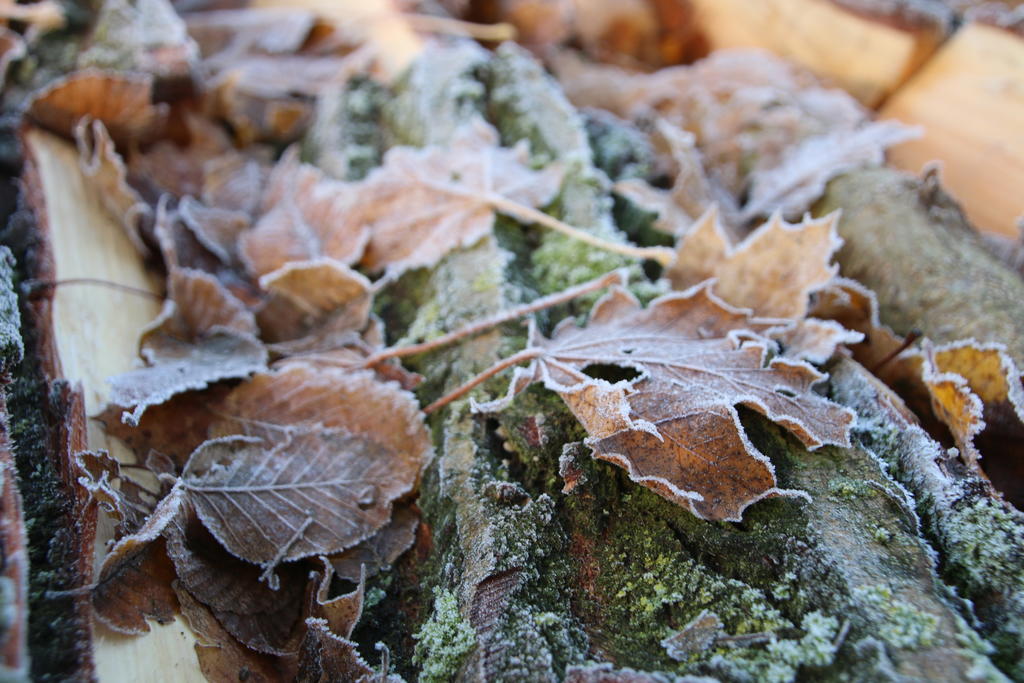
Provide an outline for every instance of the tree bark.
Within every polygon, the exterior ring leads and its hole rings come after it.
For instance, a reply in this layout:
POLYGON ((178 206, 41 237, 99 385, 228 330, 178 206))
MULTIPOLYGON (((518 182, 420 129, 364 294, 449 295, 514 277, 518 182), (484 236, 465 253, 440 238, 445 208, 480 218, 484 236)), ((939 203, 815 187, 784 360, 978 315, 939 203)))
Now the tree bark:
MULTIPOLYGON (((941 680, 1002 676, 987 655, 993 649, 973 627, 979 620, 953 586, 964 585, 948 567, 972 563, 958 545, 945 542, 931 492, 904 461, 910 447, 893 437, 911 429, 887 406, 888 394, 852 361, 841 361, 828 388, 836 398, 861 412, 856 446, 809 453, 794 439, 756 414, 743 415, 753 442, 774 461, 781 487, 804 489, 813 500, 774 499, 754 505, 740 524, 706 522, 628 480, 621 470, 591 458, 581 429, 557 397, 535 386, 499 415, 474 415, 462 400, 431 417, 437 453, 423 483, 420 499, 425 521, 417 546, 391 574, 374 578, 369 591, 378 596, 355 635, 364 643, 383 639, 400 674, 422 680, 623 680, 631 668, 636 680, 668 680, 705 674, 729 680, 857 679, 913 677, 941 680), (696 646, 673 660, 661 641, 681 631, 705 610, 715 613, 728 637, 703 650, 696 646)), ((621 161, 590 149, 613 141, 587 138, 583 120, 536 64, 515 47, 503 47, 493 57, 471 47, 427 55, 379 106, 387 140, 443 144, 460 122, 481 113, 498 126, 505 144, 528 138, 535 159, 567 161, 573 170, 552 210, 571 224, 614 238, 617 233, 607 181, 592 160, 621 161)), ((385 292, 380 312, 406 342, 433 337, 473 319, 626 264, 621 258, 499 219, 494 236, 449 257, 431 272, 409 274, 385 292)), ((456 347, 415 359, 414 368, 426 376, 420 396, 428 401, 518 348, 523 329, 512 323, 456 347)), ((323 125, 344 130, 361 122, 344 103, 359 100, 351 89, 323 125)), ((1009 515, 1004 530, 1019 541, 1021 520, 995 504, 976 522, 982 529, 1009 515)), ((542 325, 588 310, 585 302, 542 316, 542 325)), ((993 657, 1011 673, 1016 645, 1003 643, 993 657)), ((502 393, 505 380, 496 377, 473 394, 479 400, 502 393)), ((638 283, 633 288, 642 299, 658 292, 658 286, 638 283)), ((1014 549, 993 562, 1012 572, 1014 549)), ((917 430, 918 446, 939 447, 917 430)), ((985 508, 985 494, 974 492, 972 501, 985 508)))

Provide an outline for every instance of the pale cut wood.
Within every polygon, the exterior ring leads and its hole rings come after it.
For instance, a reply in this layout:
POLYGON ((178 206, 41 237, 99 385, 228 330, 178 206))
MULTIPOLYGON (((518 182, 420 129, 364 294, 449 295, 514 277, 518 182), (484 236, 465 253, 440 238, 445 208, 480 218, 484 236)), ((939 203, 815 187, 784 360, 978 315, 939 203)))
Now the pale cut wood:
POLYGON ((413 30, 410 24, 391 0, 254 0, 250 6, 267 8, 304 9, 312 11, 326 21, 335 22, 348 33, 368 44, 380 46, 376 53, 377 65, 386 79, 392 79, 401 73, 422 50, 423 42, 413 30))
POLYGON ((1024 38, 999 28, 981 24, 969 24, 961 29, 881 110, 881 115, 925 127, 924 137, 893 147, 889 153, 890 161, 896 166, 915 173, 933 159, 943 162, 942 182, 963 206, 969 218, 979 229, 1017 236, 1016 222, 1024 213, 1024 48, 1024 38))
POLYGON ((711 49, 746 47, 763 48, 799 63, 848 91, 867 106, 874 107, 895 90, 927 59, 942 39, 941 30, 934 27, 904 28, 853 13, 828 0, 689 0, 696 11, 696 20, 711 49))
MULTIPOLYGON (((105 211, 79 171, 77 151, 69 144, 49 134, 33 130, 26 135, 27 152, 37 165, 45 201, 56 279, 93 278, 158 292, 159 282, 147 272, 122 227, 105 211)), ((137 342, 140 329, 157 315, 160 302, 139 295, 93 285, 73 284, 56 287, 53 298, 53 331, 61 375, 83 387, 87 415, 96 414, 105 402, 109 387, 105 378, 134 368, 137 356, 137 342)), ((97 625, 94 632, 94 655, 99 681, 203 681, 193 647, 196 638, 180 617, 164 626, 151 622, 152 632, 142 637, 123 637, 97 625)), ((99 425, 89 420, 88 447, 107 449, 121 461, 132 462, 135 457, 116 440, 108 439, 99 425)), ((111 529, 98 530, 96 553, 100 554, 111 529)))

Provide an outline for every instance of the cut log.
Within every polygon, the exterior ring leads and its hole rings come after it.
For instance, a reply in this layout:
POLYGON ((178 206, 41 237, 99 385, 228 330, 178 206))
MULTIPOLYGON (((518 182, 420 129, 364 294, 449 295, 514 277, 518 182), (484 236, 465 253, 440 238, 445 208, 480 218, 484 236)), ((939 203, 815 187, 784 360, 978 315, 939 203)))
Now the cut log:
POLYGON ((964 207, 968 216, 981 229, 1016 237, 1018 233, 1016 222, 1024 216, 1024 135, 1024 37, 1003 29, 973 22, 959 30, 907 84, 893 95, 881 110, 881 116, 924 126, 924 137, 895 146, 889 153, 891 163, 917 174, 927 162, 942 161, 943 180, 964 207))
MULTIPOLYGON (((38 186, 27 188, 29 193, 37 192, 36 218, 47 233, 52 258, 46 278, 79 281, 56 286, 52 294, 49 347, 40 350, 50 355, 50 381, 65 379, 82 387, 84 395, 81 420, 96 414, 104 404, 109 387, 106 378, 136 367, 138 332, 159 313, 159 299, 88 283, 84 280, 99 280, 153 292, 159 291, 156 279, 146 271, 139 255, 117 220, 106 212, 80 172, 77 152, 71 145, 48 134, 31 130, 25 137, 27 161, 35 167, 38 186)), ((202 681, 193 649, 194 636, 181 618, 167 625, 152 624, 152 632, 141 638, 120 636, 96 624, 94 635, 94 655, 97 674, 102 681, 126 681, 167 680, 167 672, 173 671, 175 681, 202 681)), ((116 440, 108 438, 97 423, 88 420, 88 449, 105 449, 124 462, 134 462, 134 456, 116 440)), ((97 554, 102 554, 105 541, 112 537, 112 528, 101 529, 97 536, 97 554)))
POLYGON ((847 90, 867 106, 876 106, 899 87, 933 52, 945 36, 948 18, 946 13, 920 9, 914 3, 887 3, 826 0, 690 0, 697 13, 696 22, 712 50, 737 47, 763 48, 801 64, 822 77, 847 90))

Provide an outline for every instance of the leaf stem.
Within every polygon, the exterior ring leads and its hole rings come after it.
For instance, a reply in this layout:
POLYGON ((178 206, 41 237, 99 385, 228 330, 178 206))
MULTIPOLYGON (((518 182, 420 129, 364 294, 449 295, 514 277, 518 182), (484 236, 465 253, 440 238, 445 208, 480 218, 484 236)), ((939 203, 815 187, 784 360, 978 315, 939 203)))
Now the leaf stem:
POLYGON ((443 347, 467 337, 475 335, 504 323, 547 308, 564 303, 583 295, 616 284, 625 284, 626 276, 622 270, 615 270, 587 282, 538 299, 528 304, 508 310, 478 321, 432 340, 416 344, 385 349, 368 357, 364 362, 364 367, 372 367, 388 359, 411 356, 431 351, 443 347))
POLYGON ((162 301, 164 297, 151 291, 145 289, 97 278, 84 277, 68 278, 57 280, 40 280, 34 279, 25 281, 22 286, 26 294, 30 297, 36 296, 39 290, 56 288, 61 286, 76 285, 88 285, 104 287, 125 293, 148 298, 158 301, 162 301))
POLYGON ((460 398, 485 381, 508 368, 528 360, 532 360, 542 354, 544 350, 537 348, 527 348, 495 364, 424 408, 423 413, 428 415, 460 398))
POLYGON ((663 266, 668 266, 674 260, 674 251, 666 247, 639 247, 607 241, 590 233, 570 225, 541 211, 514 201, 495 193, 487 193, 481 196, 496 210, 526 222, 537 223, 594 247, 633 258, 653 260, 663 266))

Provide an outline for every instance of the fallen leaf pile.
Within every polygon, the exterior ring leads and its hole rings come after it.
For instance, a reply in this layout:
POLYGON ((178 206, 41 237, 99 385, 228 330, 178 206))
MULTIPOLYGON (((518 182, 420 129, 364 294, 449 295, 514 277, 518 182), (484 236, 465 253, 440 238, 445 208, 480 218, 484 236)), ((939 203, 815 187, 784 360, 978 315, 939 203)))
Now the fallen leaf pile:
MULTIPOLYGON (((809 449, 849 445, 853 414, 815 391, 828 376, 816 367, 848 348, 860 359, 883 364, 902 348, 881 326, 870 293, 838 277, 836 215, 795 223, 834 176, 856 166, 882 163, 884 149, 914 133, 896 123, 874 123, 848 95, 823 88, 802 71, 762 54, 728 53, 650 73, 629 72, 621 65, 677 63, 687 49, 666 39, 652 48, 653 25, 685 26, 690 19, 657 3, 611 8, 591 25, 577 3, 503 2, 499 18, 514 22, 539 52, 575 36, 591 56, 617 55, 618 66, 596 65, 556 50, 551 62, 573 103, 603 108, 635 124, 655 150, 657 168, 648 176, 593 181, 651 213, 654 227, 675 239, 675 246, 608 244, 544 211, 558 198, 572 160, 537 165, 526 140, 504 141, 482 112, 459 129, 448 146, 392 146, 363 180, 341 180, 302 160, 300 145, 318 101, 355 77, 384 79, 382 47, 329 14, 278 6, 178 13, 166 0, 106 0, 77 69, 34 95, 25 120, 76 143, 89 189, 147 260, 166 277, 163 309, 141 334, 138 369, 110 379, 109 405, 98 419, 137 456, 137 476, 103 452, 77 454, 81 486, 114 518, 118 531, 91 590, 98 619, 119 633, 140 634, 182 612, 198 635, 197 653, 206 676, 222 681, 243 670, 267 679, 378 680, 350 638, 363 608, 365 578, 394 563, 420 534, 415 495, 434 448, 423 416, 518 363, 506 397, 476 405, 478 411, 499 411, 535 382, 558 394, 586 431, 594 457, 625 468, 629 478, 707 520, 740 521, 747 506, 769 497, 807 495, 779 487, 771 461, 750 442, 740 418, 744 407, 781 426, 809 449), (492 233, 497 214, 567 234, 594 247, 660 263, 667 292, 644 306, 620 282, 598 301, 583 324, 570 317, 546 336, 532 320, 526 347, 425 408, 411 391, 421 379, 398 362, 403 355, 427 352, 513 318, 512 313, 413 348, 386 347, 384 324, 374 313, 375 295, 409 271, 431 267, 492 233), (601 378, 609 366, 635 376, 614 382, 601 378), (341 596, 330 592, 335 577, 356 585, 341 596)), ((953 345, 909 351, 886 370, 905 374, 950 428, 965 459, 976 463, 975 435, 999 414, 1024 419, 1024 399, 1013 363, 995 346, 953 345)), ((524 308, 523 314, 568 301, 573 290, 524 308)), ((692 638, 714 640, 721 625, 712 624, 692 638)), ((682 658, 690 644, 666 644, 682 658)))

